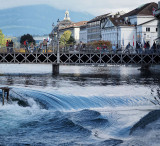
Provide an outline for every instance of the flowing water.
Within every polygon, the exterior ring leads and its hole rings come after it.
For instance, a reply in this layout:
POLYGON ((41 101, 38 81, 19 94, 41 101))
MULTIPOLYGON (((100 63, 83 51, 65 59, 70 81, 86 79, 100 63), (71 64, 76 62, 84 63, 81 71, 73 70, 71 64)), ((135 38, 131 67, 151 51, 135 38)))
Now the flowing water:
MULTIPOLYGON (((136 136, 129 135, 131 127, 144 116, 153 110, 160 107, 155 105, 150 101, 154 101, 154 97, 157 96, 157 90, 159 89, 160 79, 159 73, 153 72, 140 71, 137 67, 113 66, 104 67, 60 66, 60 76, 53 76, 51 73, 51 65, 0 65, 0 86, 7 86, 11 88, 10 93, 10 101, 6 105, 2 106, 0 101, 0 145, 7 145, 11 146, 22 145, 36 145, 41 146, 45 145, 50 146, 58 145, 62 146, 93 145, 101 146, 120 145, 145 145, 149 144, 158 145, 160 141, 155 141, 156 134, 153 132, 152 136, 148 135, 141 139, 142 135, 136 136)), ((0 98, 2 93, 0 90, 0 98)))

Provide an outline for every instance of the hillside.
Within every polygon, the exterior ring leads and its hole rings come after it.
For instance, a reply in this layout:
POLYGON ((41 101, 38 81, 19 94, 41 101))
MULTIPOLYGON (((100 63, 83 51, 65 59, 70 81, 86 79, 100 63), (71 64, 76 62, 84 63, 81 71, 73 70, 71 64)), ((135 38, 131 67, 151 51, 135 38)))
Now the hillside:
MULTIPOLYGON (((57 19, 63 20, 64 18, 65 10, 60 10, 47 5, 36 5, 32 6, 27 6, 12 8, 8 9, 0 10, 0 28, 6 36, 20 36, 24 34, 29 33, 33 35, 38 35, 49 34, 51 31, 53 22, 56 24, 57 19)), ((70 15, 71 21, 75 22, 82 21, 86 20, 86 21, 91 19, 95 16, 89 15, 91 14, 75 12, 70 11, 70 15)))

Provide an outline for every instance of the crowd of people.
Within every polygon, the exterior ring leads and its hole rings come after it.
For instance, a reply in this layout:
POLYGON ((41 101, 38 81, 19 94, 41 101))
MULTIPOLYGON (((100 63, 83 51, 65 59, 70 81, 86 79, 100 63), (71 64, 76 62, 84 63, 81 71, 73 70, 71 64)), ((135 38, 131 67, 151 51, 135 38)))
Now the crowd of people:
MULTIPOLYGON (((131 53, 144 54, 144 53, 147 54, 160 53, 160 44, 156 44, 155 41, 151 46, 149 42, 145 42, 143 46, 141 43, 142 42, 136 42, 136 46, 135 49, 130 45, 130 41, 127 46, 123 49, 118 47, 118 45, 114 45, 113 43, 111 50, 108 46, 105 45, 100 47, 97 47, 97 50, 100 51, 104 52, 110 50, 113 52, 111 53, 118 53, 116 52, 121 51, 121 53, 125 53, 125 51, 127 51, 131 53)), ((48 53, 47 40, 48 39, 44 39, 39 45, 33 44, 33 42, 29 43, 28 40, 25 40, 23 43, 24 48, 26 53, 48 53)), ((7 40, 6 44, 7 52, 8 53, 12 53, 14 52, 13 48, 14 44, 12 40, 7 40)), ((88 47, 85 45, 80 45, 76 47, 76 50, 84 50, 88 47), (78 48, 80 49, 77 49, 78 48)))
POLYGON ((160 53, 160 45, 155 43, 155 41, 152 46, 151 46, 149 42, 145 42, 143 46, 141 43, 142 42, 136 42, 136 46, 134 50, 133 46, 130 45, 130 41, 127 46, 123 49, 122 48, 118 48, 118 45, 114 46, 116 45, 112 45, 112 49, 115 53, 119 50, 125 52, 123 53, 128 52, 132 53, 143 54, 141 53, 147 54, 160 53))
POLYGON ((43 53, 41 52, 47 53, 48 52, 47 45, 47 40, 45 39, 44 38, 43 42, 38 45, 34 45, 33 42, 29 43, 28 44, 28 40, 25 40, 23 44, 25 48, 25 52, 28 53, 43 53))

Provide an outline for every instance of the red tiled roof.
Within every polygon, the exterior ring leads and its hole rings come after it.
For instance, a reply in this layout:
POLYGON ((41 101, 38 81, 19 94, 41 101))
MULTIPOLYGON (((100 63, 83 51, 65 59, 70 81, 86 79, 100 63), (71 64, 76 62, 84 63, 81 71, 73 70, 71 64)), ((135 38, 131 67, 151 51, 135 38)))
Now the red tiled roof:
POLYGON ((110 13, 102 15, 101 15, 94 18, 87 22, 87 23, 91 23, 96 21, 100 21, 100 20, 108 17, 110 13))
POLYGON ((158 4, 153 2, 152 3, 148 3, 141 6, 123 15, 118 18, 114 17, 115 18, 110 17, 112 16, 108 17, 112 23, 116 26, 134 26, 136 25, 131 25, 126 23, 124 20, 125 16, 126 17, 137 15, 152 15, 153 7, 157 9, 158 8, 158 4))
POLYGON ((148 3, 141 6, 125 14, 121 16, 122 18, 136 15, 152 15, 153 7, 157 9, 158 8, 158 4, 153 2, 152 3, 148 3))
POLYGON ((78 27, 86 25, 88 21, 79 21, 81 22, 72 23, 72 24, 65 27, 60 28, 62 29, 70 28, 74 27, 78 27))

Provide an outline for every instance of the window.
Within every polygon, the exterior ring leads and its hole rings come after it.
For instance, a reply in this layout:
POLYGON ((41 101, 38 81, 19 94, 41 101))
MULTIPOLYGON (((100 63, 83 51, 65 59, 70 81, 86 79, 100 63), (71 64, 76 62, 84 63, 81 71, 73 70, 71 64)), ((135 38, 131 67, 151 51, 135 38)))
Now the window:
POLYGON ((150 32, 150 28, 146 28, 146 32, 150 32))
POLYGON ((156 33, 158 30, 158 28, 156 28, 156 33))

